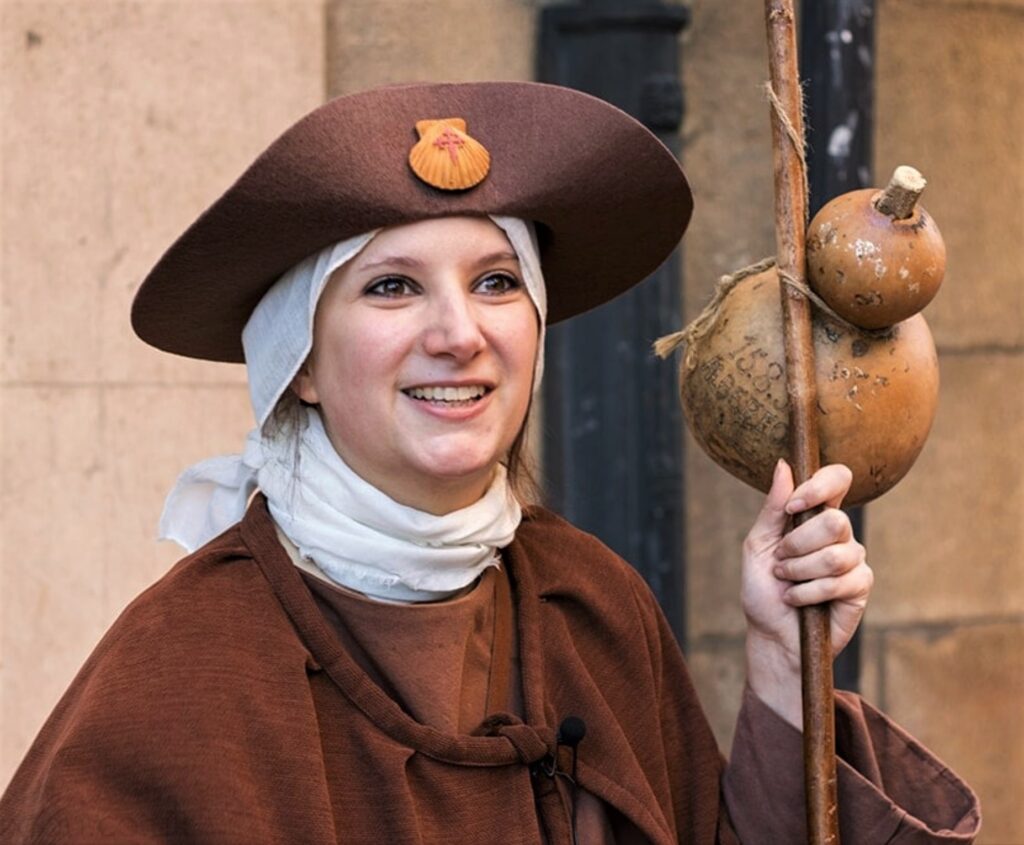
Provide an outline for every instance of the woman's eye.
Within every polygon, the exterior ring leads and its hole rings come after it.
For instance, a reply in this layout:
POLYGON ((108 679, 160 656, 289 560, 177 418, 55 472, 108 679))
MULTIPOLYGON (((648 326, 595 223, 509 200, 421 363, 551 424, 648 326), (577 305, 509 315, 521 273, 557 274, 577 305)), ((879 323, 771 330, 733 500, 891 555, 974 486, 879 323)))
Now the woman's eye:
POLYGON ((366 293, 370 295, 391 298, 395 298, 405 296, 414 293, 413 283, 408 279, 396 276, 394 277, 386 277, 378 280, 373 283, 366 289, 366 293))
POLYGON ((487 294, 502 294, 511 292, 521 287, 521 283, 513 274, 502 272, 492 273, 482 278, 477 284, 477 290, 487 294))

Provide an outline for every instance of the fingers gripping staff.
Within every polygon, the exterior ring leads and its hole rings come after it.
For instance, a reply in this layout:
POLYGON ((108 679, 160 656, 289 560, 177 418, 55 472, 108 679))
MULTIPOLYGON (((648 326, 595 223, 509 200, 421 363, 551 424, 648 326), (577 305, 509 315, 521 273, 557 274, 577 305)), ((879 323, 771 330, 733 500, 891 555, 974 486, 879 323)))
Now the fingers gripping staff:
POLYGON ((863 547, 855 540, 848 517, 838 509, 851 478, 848 468, 838 465, 824 467, 795 489, 790 468, 783 460, 778 462, 769 494, 744 543, 743 608, 749 624, 748 649, 749 683, 757 694, 796 726, 802 723, 802 709, 799 694, 790 695, 786 687, 771 683, 772 677, 800 674, 799 626, 794 609, 830 601, 830 627, 833 655, 845 648, 860 621, 873 580, 863 547), (790 531, 791 514, 820 507, 822 511, 790 531))

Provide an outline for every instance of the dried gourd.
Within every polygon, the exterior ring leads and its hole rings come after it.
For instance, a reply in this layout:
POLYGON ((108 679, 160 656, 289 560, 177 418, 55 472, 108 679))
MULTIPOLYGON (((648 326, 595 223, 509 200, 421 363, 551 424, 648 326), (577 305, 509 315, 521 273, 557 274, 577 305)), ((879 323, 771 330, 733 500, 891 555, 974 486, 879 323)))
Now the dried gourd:
MULTIPOLYGON (((818 401, 818 428, 822 463, 844 463, 855 476, 846 504, 861 504, 884 494, 906 474, 922 449, 931 426, 937 404, 939 372, 933 339, 923 316, 915 315, 883 333, 865 332, 833 320, 816 310, 813 323, 818 401)), ((707 331, 691 336, 681 366, 681 399, 687 422, 698 443, 723 469, 764 492, 769 488, 776 460, 789 456, 790 418, 777 271, 773 268, 740 280, 722 299, 707 331)), ((658 354, 667 354, 670 344, 658 354)))
POLYGON ((945 274, 946 252, 942 237, 933 219, 917 201, 926 184, 921 174, 909 166, 898 167, 885 191, 866 189, 840 195, 821 208, 808 227, 806 252, 808 283, 835 313, 856 326, 872 330, 894 325, 923 309, 934 297, 945 274))

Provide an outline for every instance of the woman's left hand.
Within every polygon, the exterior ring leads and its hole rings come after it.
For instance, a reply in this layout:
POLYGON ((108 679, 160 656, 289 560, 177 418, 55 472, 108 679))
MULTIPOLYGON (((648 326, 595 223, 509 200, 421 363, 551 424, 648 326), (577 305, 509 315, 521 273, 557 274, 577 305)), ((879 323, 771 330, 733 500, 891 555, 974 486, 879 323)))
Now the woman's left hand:
POLYGON ((761 699, 798 728, 802 722, 798 607, 829 602, 833 653, 838 654, 854 634, 864 612, 874 576, 866 562, 864 548, 854 537, 848 516, 838 509, 852 482, 851 470, 842 465, 825 466, 795 490, 790 467, 780 460, 763 507, 743 544, 742 603, 748 626, 746 644, 748 683, 761 699), (791 515, 823 505, 825 510, 785 534, 791 515))

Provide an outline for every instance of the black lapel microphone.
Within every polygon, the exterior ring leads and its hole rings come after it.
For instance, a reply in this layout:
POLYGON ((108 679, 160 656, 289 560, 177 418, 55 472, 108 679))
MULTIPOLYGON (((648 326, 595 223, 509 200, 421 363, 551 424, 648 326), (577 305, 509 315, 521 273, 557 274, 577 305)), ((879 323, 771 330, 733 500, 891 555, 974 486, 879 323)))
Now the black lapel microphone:
POLYGON ((578 796, 577 769, 578 747, 580 743, 586 736, 586 725, 583 719, 577 716, 568 716, 560 724, 556 737, 556 756, 557 754, 557 746, 565 746, 572 749, 572 765, 570 779, 572 786, 571 832, 573 845, 578 845, 577 832, 577 812, 578 796))

